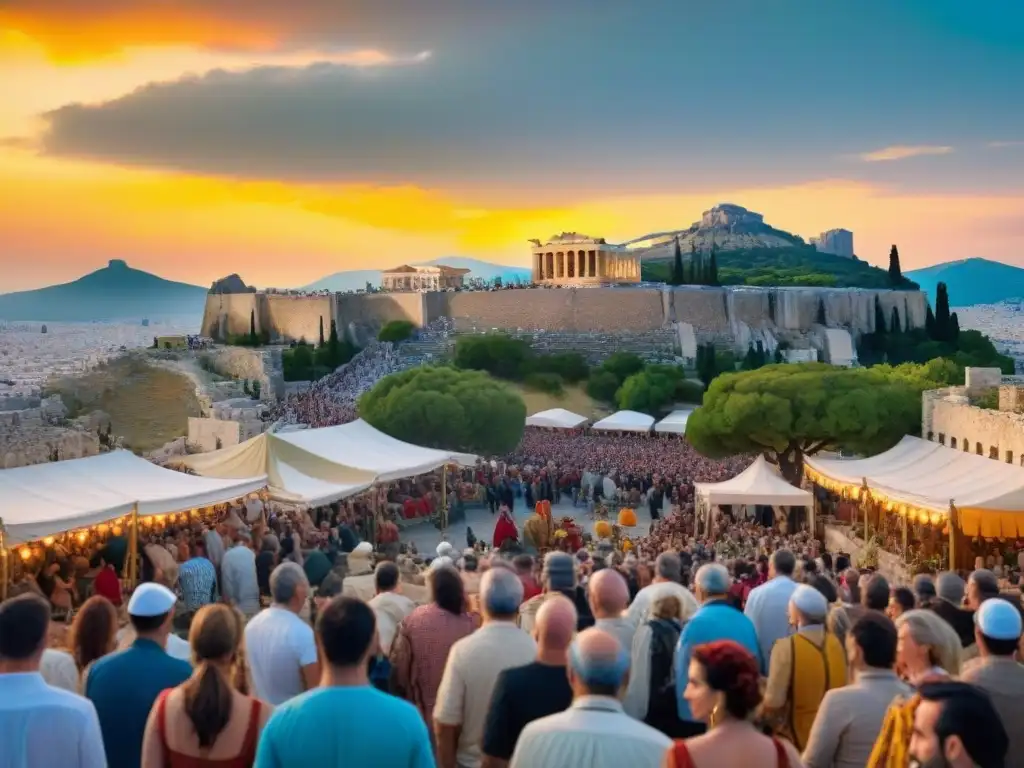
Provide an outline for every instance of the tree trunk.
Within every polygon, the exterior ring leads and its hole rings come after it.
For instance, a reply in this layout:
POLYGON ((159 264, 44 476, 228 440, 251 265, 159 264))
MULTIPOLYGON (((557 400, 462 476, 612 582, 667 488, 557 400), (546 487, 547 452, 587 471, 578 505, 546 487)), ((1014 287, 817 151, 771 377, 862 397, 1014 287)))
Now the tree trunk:
POLYGON ((777 453, 773 456, 766 454, 768 458, 778 465, 781 475, 790 483, 799 487, 802 479, 803 465, 804 455, 802 450, 796 446, 790 445, 785 451, 777 453))

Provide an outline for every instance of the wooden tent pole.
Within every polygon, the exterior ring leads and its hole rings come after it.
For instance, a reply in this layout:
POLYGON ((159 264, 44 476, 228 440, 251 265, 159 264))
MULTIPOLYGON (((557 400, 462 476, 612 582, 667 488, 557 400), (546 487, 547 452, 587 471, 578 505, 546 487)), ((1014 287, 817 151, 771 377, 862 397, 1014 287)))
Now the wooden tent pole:
POLYGON ((136 503, 133 507, 131 515, 131 536, 129 542, 129 581, 130 587, 134 590, 137 585, 138 579, 138 545, 139 541, 138 518, 138 504, 136 503))
POLYGON ((0 601, 6 600, 8 593, 8 584, 10 576, 9 571, 9 554, 7 550, 6 533, 2 518, 0 518, 0 601))
POLYGON ((955 572, 956 568, 956 553, 955 548, 957 520, 957 511, 951 498, 949 506, 948 522, 949 534, 949 570, 955 572))
POLYGON ((902 544, 904 563, 908 562, 908 554, 907 550, 908 544, 908 527, 907 514, 901 515, 902 521, 902 544))

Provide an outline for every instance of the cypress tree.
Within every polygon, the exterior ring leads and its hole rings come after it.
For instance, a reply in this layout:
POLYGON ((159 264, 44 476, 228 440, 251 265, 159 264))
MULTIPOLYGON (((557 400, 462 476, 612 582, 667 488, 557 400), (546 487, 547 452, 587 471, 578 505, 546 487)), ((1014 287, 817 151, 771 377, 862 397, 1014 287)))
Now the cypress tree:
POLYGON ((890 285, 897 286, 903 283, 903 277, 901 271, 898 248, 894 243, 891 247, 889 258, 889 266, 888 270, 890 285))
POLYGON ((767 355, 762 341, 758 340, 756 343, 756 362, 758 368, 763 367, 767 362, 767 355))
POLYGON ((879 297, 876 293, 875 300, 875 309, 874 313, 875 317, 874 324, 874 333, 880 336, 885 334, 887 329, 887 324, 883 308, 879 297))
POLYGON ((953 312, 950 317, 950 342, 955 345, 958 344, 958 339, 960 331, 959 323, 957 313, 953 312))
POLYGON ((745 370, 755 370, 758 366, 756 352, 752 341, 749 345, 742 364, 742 368, 745 370))
POLYGON ((249 341, 252 346, 257 346, 258 340, 256 329, 255 311, 251 310, 250 317, 250 322, 249 341))
POLYGON ((931 307, 930 303, 926 305, 925 331, 927 335, 930 339, 935 340, 935 316, 931 307))
POLYGON ((816 323, 823 326, 827 326, 827 321, 825 305, 823 299, 819 299, 817 314, 816 323))
POLYGON ((676 286, 683 285, 685 280, 681 247, 678 236, 676 235, 674 247, 674 260, 670 283, 671 285, 676 286))
POLYGON ((894 306, 892 309, 890 325, 890 333, 895 334, 900 334, 902 330, 899 313, 897 307, 894 306))
POLYGON ((711 249, 708 267, 708 284, 712 286, 718 286, 719 284, 717 259, 716 256, 716 247, 713 241, 711 249))
POLYGON ((949 341, 951 337, 951 326, 949 300, 947 287, 944 282, 939 282, 936 291, 936 303, 934 327, 934 338, 939 341, 949 341))
POLYGON ((325 345, 324 324, 324 320, 322 315, 319 319, 319 347, 324 347, 325 345))

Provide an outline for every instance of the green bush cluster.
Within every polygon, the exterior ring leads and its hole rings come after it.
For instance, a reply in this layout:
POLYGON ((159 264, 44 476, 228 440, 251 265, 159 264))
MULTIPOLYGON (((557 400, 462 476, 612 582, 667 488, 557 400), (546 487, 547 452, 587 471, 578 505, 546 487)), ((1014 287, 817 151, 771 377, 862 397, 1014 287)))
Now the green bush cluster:
POLYGON ((562 394, 565 384, 576 384, 586 379, 590 371, 585 359, 577 353, 538 354, 524 341, 500 332, 475 336, 463 336, 457 340, 453 363, 458 369, 484 371, 498 378, 522 383, 526 387, 553 394, 562 394))
POLYGON ((285 381, 315 381, 331 373, 338 367, 350 361, 358 351, 357 347, 346 340, 339 339, 335 322, 331 321, 329 338, 316 348, 303 339, 293 347, 282 352, 282 373, 285 381))
POLYGON ((387 342, 396 343, 407 340, 412 337, 415 331, 415 326, 412 322, 403 320, 393 320, 385 324, 380 331, 378 335, 378 340, 382 342, 387 342))
POLYGON ((422 366, 387 376, 361 398, 358 406, 360 416, 376 428, 398 439, 424 446, 487 455, 503 455, 514 449, 522 437, 526 415, 526 407, 520 395, 511 388, 482 371, 462 370, 448 366, 422 366))
POLYGON ((699 383, 687 380, 683 369, 679 366, 660 364, 647 364, 637 355, 625 352, 612 353, 602 365, 592 371, 587 383, 587 393, 593 399, 611 404, 622 410, 631 410, 657 415, 663 412, 676 402, 700 403, 703 395, 703 388, 699 383))

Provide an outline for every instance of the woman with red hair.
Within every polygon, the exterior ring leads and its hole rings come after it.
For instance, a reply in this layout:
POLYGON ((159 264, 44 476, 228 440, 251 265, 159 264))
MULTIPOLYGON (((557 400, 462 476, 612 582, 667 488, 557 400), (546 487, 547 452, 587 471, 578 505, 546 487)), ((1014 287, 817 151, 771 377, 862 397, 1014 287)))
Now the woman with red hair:
POLYGON ((684 696, 690 707, 694 718, 708 724, 708 731, 703 735, 675 743, 666 756, 663 768, 748 768, 755 766, 766 768, 804 768, 799 755, 791 744, 762 734, 754 725, 752 717, 761 701, 759 666, 753 655, 734 641, 717 641, 695 647, 688 671, 688 681, 684 696))

